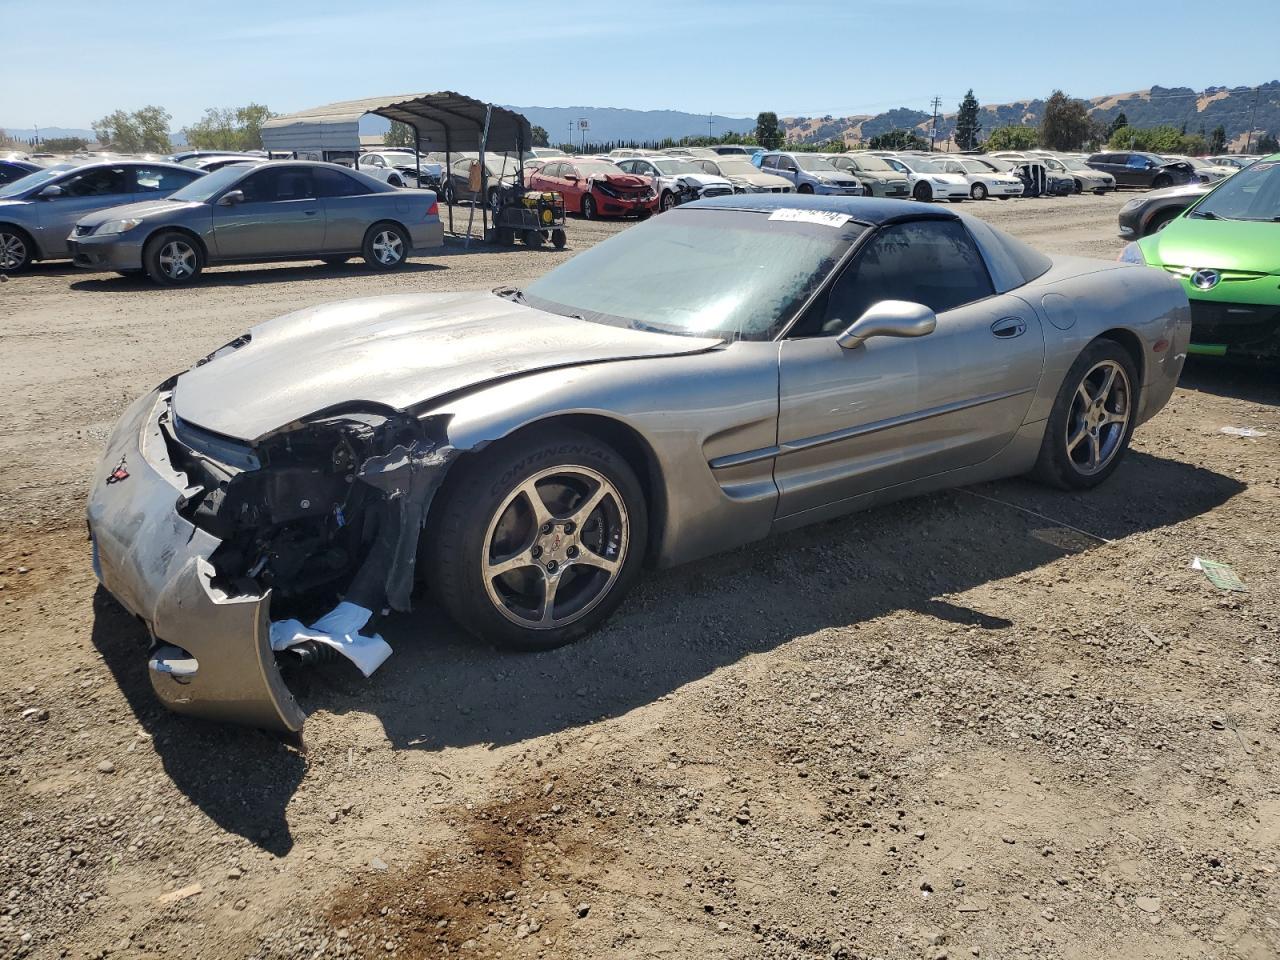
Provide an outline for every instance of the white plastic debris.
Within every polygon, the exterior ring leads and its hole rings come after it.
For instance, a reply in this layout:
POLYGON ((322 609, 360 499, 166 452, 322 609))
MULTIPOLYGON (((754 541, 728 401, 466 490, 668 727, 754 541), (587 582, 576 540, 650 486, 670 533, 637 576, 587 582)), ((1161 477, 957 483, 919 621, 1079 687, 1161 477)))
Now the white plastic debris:
POLYGON ((1268 437, 1268 432, 1248 427, 1225 426, 1220 429, 1220 433, 1232 436, 1250 438, 1268 437))
POLYGON ((280 651, 307 641, 315 641, 330 646, 349 659, 367 678, 390 656, 392 649, 379 634, 365 635, 359 632, 371 618, 373 611, 353 603, 344 601, 309 627, 295 619, 272 622, 270 626, 270 641, 273 650, 280 651))

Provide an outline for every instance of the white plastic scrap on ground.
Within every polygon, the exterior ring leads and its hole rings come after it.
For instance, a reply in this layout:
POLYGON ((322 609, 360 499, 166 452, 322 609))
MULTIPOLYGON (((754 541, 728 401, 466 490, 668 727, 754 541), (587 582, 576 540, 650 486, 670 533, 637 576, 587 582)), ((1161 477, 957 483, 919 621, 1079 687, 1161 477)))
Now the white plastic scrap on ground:
POLYGON ((1220 589, 1238 592, 1248 592, 1247 588, 1230 566, 1224 563, 1208 560, 1195 555, 1189 565, 1189 569, 1202 571, 1212 584, 1220 589))
POLYGON ((1232 436, 1250 438, 1268 437, 1268 432, 1248 427, 1225 426, 1220 429, 1220 433, 1232 436))
POLYGON ((390 656, 392 649, 379 634, 365 635, 359 632, 371 618, 372 611, 353 603, 344 601, 309 627, 295 619, 272 622, 270 626, 271 649, 280 651, 307 641, 315 641, 332 647, 350 660, 367 678, 390 656))

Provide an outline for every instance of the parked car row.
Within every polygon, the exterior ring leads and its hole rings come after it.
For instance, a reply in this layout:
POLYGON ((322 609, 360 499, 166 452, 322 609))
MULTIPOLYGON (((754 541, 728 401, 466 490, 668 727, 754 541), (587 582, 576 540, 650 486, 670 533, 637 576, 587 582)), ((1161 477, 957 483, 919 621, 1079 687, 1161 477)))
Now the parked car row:
POLYGON ((78 267, 146 275, 160 285, 178 285, 193 281, 206 265, 316 258, 334 264, 361 254, 371 267, 387 270, 402 265, 410 254, 442 246, 444 236, 434 192, 403 191, 383 181, 329 163, 246 158, 207 174, 193 165, 144 161, 109 161, 39 170, 0 188, 0 271, 17 272, 36 260, 71 259, 78 267))

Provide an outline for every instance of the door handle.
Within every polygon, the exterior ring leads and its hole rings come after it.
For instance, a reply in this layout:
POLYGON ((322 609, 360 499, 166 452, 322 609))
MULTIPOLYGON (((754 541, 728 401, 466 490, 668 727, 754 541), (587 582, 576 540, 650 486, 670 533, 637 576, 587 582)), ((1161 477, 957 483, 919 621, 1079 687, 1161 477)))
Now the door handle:
POLYGON ((1021 335, 1026 331, 1026 323, 1019 317, 1007 317, 996 321, 991 327, 991 331, 996 338, 1011 339, 1021 335))
POLYGON ((315 216, 318 211, 314 210, 304 211, 306 216, 315 216))

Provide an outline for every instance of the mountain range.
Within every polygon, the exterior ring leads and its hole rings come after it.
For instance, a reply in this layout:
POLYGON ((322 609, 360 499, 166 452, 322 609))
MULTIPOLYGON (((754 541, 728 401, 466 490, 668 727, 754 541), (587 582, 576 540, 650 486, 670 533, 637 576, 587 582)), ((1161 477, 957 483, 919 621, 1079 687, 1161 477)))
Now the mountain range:
MULTIPOLYGON (((1219 124, 1225 129, 1228 143, 1242 146, 1251 127, 1254 134, 1280 131, 1280 80, 1255 87, 1211 87, 1198 92, 1186 87, 1153 87, 1140 91, 1094 97, 1085 101, 1092 117, 1109 125, 1122 112, 1131 126, 1142 127, 1168 125, 1208 136, 1219 124)), ((928 138, 932 122, 932 113, 902 108, 874 115, 806 117, 787 117, 780 120, 788 139, 811 144, 841 138, 851 146, 895 129, 913 130, 928 138)), ((1033 99, 979 106, 983 137, 1000 126, 1013 125, 1039 126, 1046 100, 1033 99)), ((941 143, 954 133, 956 115, 953 111, 938 116, 938 139, 941 143)))

